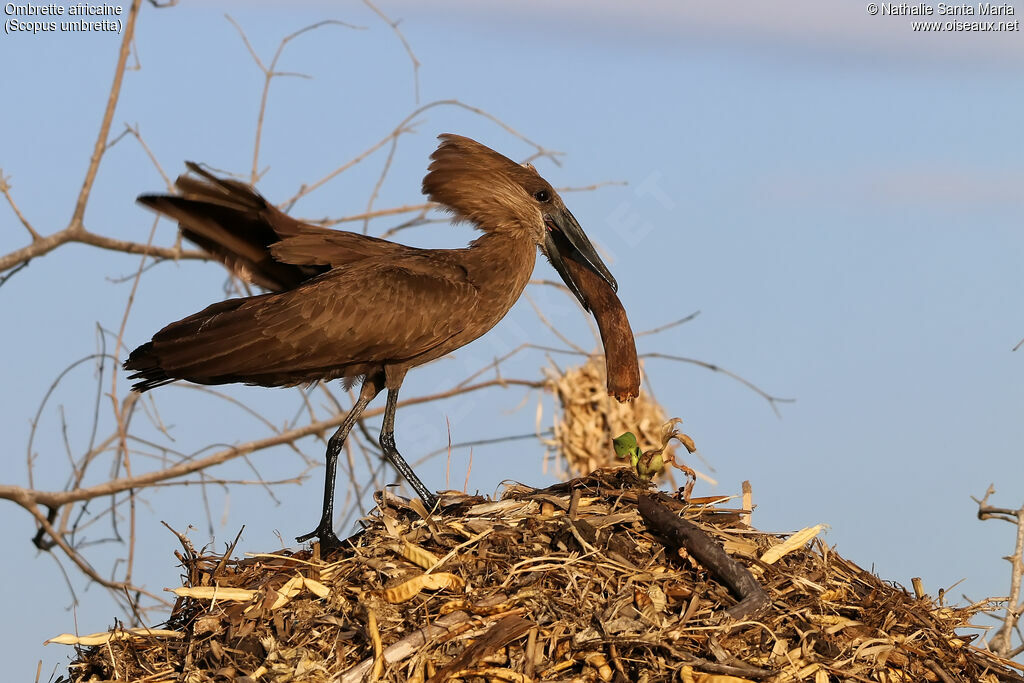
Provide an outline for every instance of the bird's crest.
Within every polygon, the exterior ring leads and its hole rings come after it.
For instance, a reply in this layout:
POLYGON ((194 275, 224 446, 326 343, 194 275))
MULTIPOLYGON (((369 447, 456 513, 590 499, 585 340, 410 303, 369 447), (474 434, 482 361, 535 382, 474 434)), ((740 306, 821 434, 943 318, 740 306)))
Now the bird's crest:
POLYGON ((530 164, 520 164, 469 138, 452 134, 441 134, 440 145, 431 156, 431 163, 422 185, 423 193, 452 213, 457 221, 471 222, 481 229, 492 230, 540 218, 531 200, 536 191, 544 190, 555 194, 549 183, 542 178, 530 164))

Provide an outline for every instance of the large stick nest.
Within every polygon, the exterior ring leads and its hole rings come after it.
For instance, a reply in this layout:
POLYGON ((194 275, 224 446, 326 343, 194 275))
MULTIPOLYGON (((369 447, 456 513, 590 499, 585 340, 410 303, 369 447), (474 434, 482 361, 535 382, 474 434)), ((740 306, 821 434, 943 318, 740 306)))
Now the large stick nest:
POLYGON ((637 511, 648 491, 629 470, 604 471, 544 490, 511 487, 498 502, 455 493, 443 496, 444 512, 425 518, 421 507, 388 495, 362 523, 365 529, 327 559, 308 551, 254 555, 240 559, 189 550, 181 555, 185 572, 177 603, 163 631, 115 628, 80 648, 65 680, 206 681, 677 681, 699 683, 758 681, 908 681, 973 682, 1024 681, 1018 666, 971 645, 971 636, 959 635, 974 609, 945 607, 882 580, 839 556, 811 532, 791 537, 758 531, 744 523, 750 511, 730 508, 727 500, 656 498, 671 519, 686 518, 743 566, 767 593, 768 605, 755 615, 737 621, 726 614, 738 601, 713 572, 673 545, 637 511))

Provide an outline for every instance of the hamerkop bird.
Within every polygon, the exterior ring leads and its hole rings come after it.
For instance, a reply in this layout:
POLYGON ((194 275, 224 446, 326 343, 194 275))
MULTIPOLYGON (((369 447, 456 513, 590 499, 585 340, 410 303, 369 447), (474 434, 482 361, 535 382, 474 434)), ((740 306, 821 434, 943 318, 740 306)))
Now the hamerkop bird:
POLYGON ((480 337, 501 320, 520 296, 533 271, 538 246, 585 308, 589 304, 580 282, 602 302, 613 296, 617 284, 580 226, 551 185, 529 165, 521 165, 471 139, 445 133, 433 157, 421 188, 430 199, 484 233, 462 249, 418 249, 368 236, 310 225, 289 217, 244 183, 215 177, 194 164, 187 165, 197 177, 182 175, 177 181, 178 195, 141 195, 138 202, 178 221, 182 234, 269 293, 223 301, 167 326, 131 353, 125 364, 139 393, 180 379, 207 385, 238 383, 263 386, 290 386, 335 379, 363 382, 356 402, 328 443, 322 516, 315 530, 297 538, 300 542, 316 537, 326 546, 339 543, 333 529, 333 500, 338 455, 351 428, 374 396, 387 388, 387 400, 379 441, 386 459, 402 474, 430 510, 437 501, 396 449, 394 434, 395 411, 401 385, 409 369, 440 358, 480 337))

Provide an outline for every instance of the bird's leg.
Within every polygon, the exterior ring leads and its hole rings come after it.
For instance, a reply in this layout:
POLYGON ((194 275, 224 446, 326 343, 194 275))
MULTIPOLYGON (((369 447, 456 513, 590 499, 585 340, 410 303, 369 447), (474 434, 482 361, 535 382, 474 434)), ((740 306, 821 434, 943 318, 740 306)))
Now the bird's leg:
POLYGON ((398 387, 388 388, 385 412, 379 442, 385 457, 406 480, 423 502, 428 511, 433 510, 437 504, 437 498, 421 481, 410 466, 397 450, 394 438, 394 425, 398 394, 398 387))
POLYGON ((321 546, 327 549, 339 546, 340 542, 333 529, 333 512, 337 465, 338 457, 348 434, 370 401, 379 393, 380 385, 368 376, 363 384, 358 398, 340 426, 328 441, 326 456, 326 467, 324 497, 321 518, 317 528, 313 531, 297 537, 296 540, 301 543, 315 537, 319 539, 321 546))

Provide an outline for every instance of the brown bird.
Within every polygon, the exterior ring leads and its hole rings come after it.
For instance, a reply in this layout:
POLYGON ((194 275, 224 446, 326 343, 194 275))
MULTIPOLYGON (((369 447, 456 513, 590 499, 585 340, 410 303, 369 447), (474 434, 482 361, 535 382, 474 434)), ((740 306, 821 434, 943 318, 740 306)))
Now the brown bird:
MULTIPOLYGON (((359 397, 328 443, 322 518, 314 531, 297 538, 301 541, 316 537, 326 546, 339 543, 333 529, 333 504, 337 459, 347 435, 370 401, 387 388, 386 408, 379 440, 385 456, 431 510, 437 501, 398 452, 394 439, 395 411, 400 387, 408 370, 446 355, 483 335, 503 318, 521 294, 532 273, 538 247, 586 309, 590 304, 580 285, 580 270, 587 270, 586 288, 604 288, 621 311, 613 292, 617 284, 578 223, 554 189, 531 166, 519 164, 471 139, 444 133, 424 179, 421 191, 461 220, 484 232, 465 249, 418 249, 372 237, 302 223, 278 210, 247 184, 215 177, 191 162, 187 167, 199 177, 184 175, 177 179, 178 195, 141 195, 138 202, 177 221, 184 236, 269 293, 219 302, 164 328, 132 353, 124 364, 139 393, 180 379, 207 385, 238 383, 263 386, 290 386, 340 378, 348 385, 361 378, 359 397)), ((635 386, 622 391, 635 396, 635 386)))

